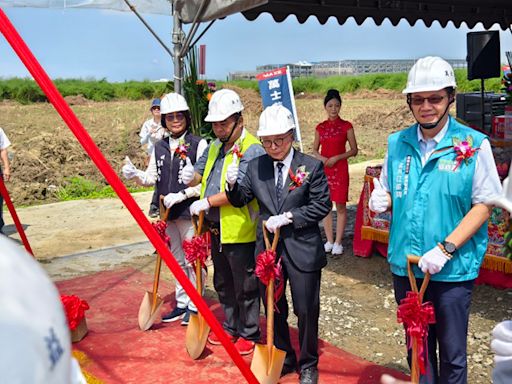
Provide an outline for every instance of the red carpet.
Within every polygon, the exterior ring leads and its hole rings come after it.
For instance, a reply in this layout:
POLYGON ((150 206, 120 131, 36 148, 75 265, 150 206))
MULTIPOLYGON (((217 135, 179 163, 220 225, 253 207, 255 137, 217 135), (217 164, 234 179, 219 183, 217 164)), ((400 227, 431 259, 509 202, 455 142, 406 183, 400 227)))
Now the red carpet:
MULTIPOLYGON (((144 332, 140 331, 137 324, 137 316, 140 303, 146 290, 152 290, 152 277, 131 268, 105 272, 58 282, 57 286, 62 294, 77 295, 88 302, 91 308, 86 313, 89 333, 82 341, 74 344, 74 348, 87 356, 81 363, 84 370, 104 383, 217 383, 242 383, 246 381, 222 347, 208 345, 200 360, 192 361, 184 348, 185 328, 178 323, 156 323, 151 330, 144 332)), ((379 383, 379 378, 382 373, 389 373, 396 377, 407 378, 397 372, 371 363, 320 340, 320 383, 373 384, 379 383)), ((222 317, 219 303, 210 301, 210 308, 214 311, 218 318, 222 317)), ((288 375, 280 383, 298 383, 298 375, 288 375)), ((169 283, 162 281, 160 287, 161 294, 173 291, 169 283)), ((174 295, 167 295, 163 310, 168 311, 174 295)), ((298 351, 298 337, 296 329, 292 329, 292 341, 298 351)), ((251 355, 245 359, 250 366, 251 355)))

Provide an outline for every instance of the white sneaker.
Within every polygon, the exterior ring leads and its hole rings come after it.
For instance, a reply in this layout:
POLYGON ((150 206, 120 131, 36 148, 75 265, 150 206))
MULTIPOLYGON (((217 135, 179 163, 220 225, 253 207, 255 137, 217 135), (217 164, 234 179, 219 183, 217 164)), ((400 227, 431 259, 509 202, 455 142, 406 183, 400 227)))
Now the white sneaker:
POLYGON ((325 252, 329 253, 330 252, 332 251, 333 247, 334 244, 329 242, 325 242, 327 243, 324 243, 324 248, 325 252))
POLYGON ((332 249, 332 255, 342 255, 344 251, 342 244, 334 243, 332 249))

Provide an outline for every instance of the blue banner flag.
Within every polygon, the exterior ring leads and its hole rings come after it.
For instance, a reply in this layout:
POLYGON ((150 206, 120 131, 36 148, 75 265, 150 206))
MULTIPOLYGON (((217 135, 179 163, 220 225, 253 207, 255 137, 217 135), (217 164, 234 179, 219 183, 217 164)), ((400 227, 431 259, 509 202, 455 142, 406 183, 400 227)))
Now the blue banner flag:
POLYGON ((303 150, 298 118, 295 105, 293 90, 293 88, 290 75, 287 67, 277 69, 259 74, 257 76, 263 108, 279 103, 291 111, 293 115, 296 127, 295 134, 295 140, 299 143, 301 151, 303 150))

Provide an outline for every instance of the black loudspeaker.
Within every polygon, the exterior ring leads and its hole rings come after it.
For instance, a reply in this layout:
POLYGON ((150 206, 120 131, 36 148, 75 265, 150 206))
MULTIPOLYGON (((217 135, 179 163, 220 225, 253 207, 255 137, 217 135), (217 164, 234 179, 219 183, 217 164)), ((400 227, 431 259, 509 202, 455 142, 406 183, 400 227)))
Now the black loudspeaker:
POLYGON ((467 59, 468 67, 467 76, 468 80, 479 79, 496 78, 501 76, 500 61, 500 46, 499 31, 484 31, 482 32, 471 32, 467 33, 467 59))

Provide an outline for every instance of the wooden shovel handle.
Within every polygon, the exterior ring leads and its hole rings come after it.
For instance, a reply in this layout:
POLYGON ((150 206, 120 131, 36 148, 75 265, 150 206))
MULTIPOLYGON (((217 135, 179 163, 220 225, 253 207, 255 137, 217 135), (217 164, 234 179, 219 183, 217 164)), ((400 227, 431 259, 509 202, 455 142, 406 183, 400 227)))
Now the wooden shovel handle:
POLYGON ((267 251, 268 250, 276 251, 280 233, 280 228, 277 228, 273 239, 272 245, 270 245, 270 242, 268 236, 268 232, 265 225, 267 221, 266 220, 262 221, 262 225, 264 240, 267 251))
MULTIPOLYGON (((271 359, 272 353, 272 349, 274 345, 274 279, 270 279, 270 280, 267 286, 267 319, 266 323, 267 327, 267 347, 269 359, 271 359)), ((280 232, 279 227, 275 232, 273 241, 271 246, 268 236, 268 232, 265 225, 267 221, 263 221, 262 223, 264 240, 267 250, 271 250, 275 252, 278 243, 280 232)), ((270 368, 270 360, 268 366, 270 368)))
POLYGON ((170 208, 165 208, 165 206, 163 202, 165 197, 164 195, 160 195, 159 200, 159 215, 161 220, 166 222, 168 219, 169 214, 170 212, 170 208))
POLYGON ((414 255, 407 255, 407 263, 408 275, 411 287, 413 291, 419 294, 420 304, 423 300, 423 297, 429 283, 431 275, 428 271, 426 272, 419 292, 416 283, 416 279, 412 270, 411 264, 418 264, 421 258, 421 257, 414 255))
MULTIPOLYGON (((158 253, 155 268, 153 286, 153 293, 152 314, 156 308, 160 274, 161 270, 161 257, 158 253)), ((170 208, 165 209, 163 202, 164 196, 160 194, 159 203, 160 220, 167 221, 170 212, 170 208)))
POLYGON ((202 231, 202 227, 204 222, 204 211, 201 211, 198 217, 194 216, 192 218, 192 223, 194 227, 195 236, 196 235, 200 235, 202 231))
MULTIPOLYGON (((429 282, 431 276, 429 272, 426 273, 422 284, 419 293, 416 282, 416 279, 412 270, 411 264, 418 264, 421 258, 421 257, 414 255, 407 255, 407 265, 408 275, 411 287, 414 292, 418 293, 420 304, 423 302, 423 297, 429 282)), ((412 342, 412 353, 411 376, 411 382, 414 384, 419 384, 419 369, 416 357, 418 353, 418 341, 416 337, 413 337, 412 342)))

